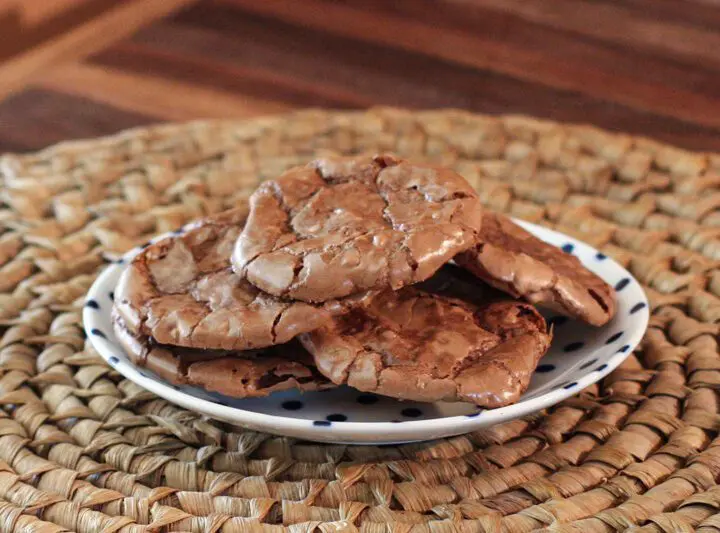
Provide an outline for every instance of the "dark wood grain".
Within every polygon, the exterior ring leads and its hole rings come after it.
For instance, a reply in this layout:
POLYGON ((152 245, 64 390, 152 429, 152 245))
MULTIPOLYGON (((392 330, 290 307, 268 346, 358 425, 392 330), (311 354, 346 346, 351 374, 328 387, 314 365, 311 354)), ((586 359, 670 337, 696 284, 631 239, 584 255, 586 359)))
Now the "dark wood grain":
POLYGON ((227 8, 209 9, 195 9, 173 20, 140 32, 130 43, 117 46, 91 60, 98 64, 166 77, 234 90, 271 99, 290 101, 299 106, 360 107, 376 104, 418 107, 456 107, 491 113, 515 112, 540 115, 561 120, 589 122, 612 128, 639 133, 651 130, 662 131, 667 139, 681 139, 697 128, 699 135, 714 135, 714 129, 696 126, 692 129, 686 122, 570 91, 535 85, 497 72, 454 65, 416 53, 369 44, 359 45, 354 39, 311 31, 269 18, 237 13, 227 8), (157 48, 163 50, 159 58, 156 52, 157 48))
POLYGON ((159 122, 161 118, 120 110, 108 105, 83 98, 40 89, 30 89, 5 100, 0 107, 0 145, 4 150, 21 151, 35 150, 64 140, 99 135, 108 135, 123 129, 159 122))
MULTIPOLYGON (((46 94, 72 94, 72 98, 98 103, 94 121, 73 114, 73 107, 51 110, 59 122, 74 121, 73 130, 84 136, 102 134, 113 121, 98 122, 103 109, 126 117, 156 115, 158 119, 188 119, 222 115, 239 117, 300 107, 362 108, 378 104, 419 108, 456 107, 487 113, 524 113, 552 119, 594 124, 611 129, 650 136, 694 149, 720 151, 720 6, 698 0, 551 0, 530 3, 523 0, 338 0, 205 0, 169 18, 146 27, 132 37, 111 46, 77 66, 61 66, 34 82, 46 94), (172 93, 178 105, 152 107, 147 94, 159 87, 172 93), (184 90, 194 98, 179 105, 184 90), (83 83, 73 84, 76 75, 83 83)), ((14 124, 0 123, 0 144, 18 135, 2 135, 2 129, 32 128, 15 109, 9 114, 14 124)), ((40 148, 44 136, 33 146, 30 136, 23 136, 24 147, 40 148)), ((0 115, 13 100, 0 103, 0 115)))
MULTIPOLYGON (((510 18, 492 20, 487 12, 478 14, 479 6, 475 5, 460 14, 454 11, 451 19, 441 10, 418 9, 416 2, 401 3, 383 11, 369 11, 353 2, 340 3, 306 0, 300 10, 292 0, 267 0, 261 3, 250 0, 231 0, 247 9, 317 30, 350 36, 386 47, 398 47, 475 69, 495 71, 517 79, 562 90, 575 91, 596 98, 609 98, 614 102, 635 107, 650 112, 672 115, 676 118, 713 126, 720 126, 720 101, 677 87, 667 87, 665 83, 654 83, 638 70, 647 59, 640 57, 635 63, 632 78, 618 69, 604 69, 602 64, 596 64, 592 53, 577 58, 573 56, 584 42, 580 40, 555 40, 551 47, 544 44, 552 35, 546 32, 538 38, 523 37, 522 31, 528 32, 528 23, 521 25, 510 18), (683 103, 673 107, 672 102, 683 103)), ((611 59, 623 63, 622 52, 617 52, 611 59)), ((602 50, 596 50, 600 58, 602 50)))
MULTIPOLYGON (((69 5, 54 15, 37 24, 29 25, 23 19, 19 4, 13 9, 0 15, 0 61, 15 55, 56 37, 72 29, 113 8, 116 3, 112 0, 90 0, 76 5, 69 5)), ((125 0, 137 2, 143 0, 125 0)))

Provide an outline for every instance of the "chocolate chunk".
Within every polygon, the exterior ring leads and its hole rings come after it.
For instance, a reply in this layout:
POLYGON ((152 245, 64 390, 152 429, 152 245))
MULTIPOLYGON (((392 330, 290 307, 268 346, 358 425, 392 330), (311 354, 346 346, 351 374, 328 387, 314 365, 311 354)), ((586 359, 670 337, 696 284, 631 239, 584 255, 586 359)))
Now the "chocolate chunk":
POLYGON ((491 408, 514 403, 526 389, 538 361, 550 346, 551 335, 543 318, 531 305, 514 300, 477 280, 457 275, 456 267, 446 266, 426 283, 380 294, 367 307, 336 318, 333 323, 299 337, 306 349, 313 354, 318 370, 337 384, 347 384, 360 390, 415 401, 464 401, 491 408))
POLYGON ((266 396, 274 392, 291 389, 299 389, 304 391, 323 390, 335 386, 321 375, 314 366, 311 357, 297 341, 259 350, 241 351, 205 350, 158 344, 150 337, 133 334, 125 325, 122 319, 116 315, 113 324, 116 336, 135 363, 152 371, 172 384, 195 386, 236 398, 244 398, 266 396))
POLYGON ((599 277, 584 267, 576 257, 535 237, 504 216, 485 211, 478 243, 475 247, 456 256, 454 261, 486 282, 518 298, 522 298, 534 304, 546 307, 596 326, 601 326, 610 320, 615 312, 614 290, 599 277))
MULTIPOLYGON (((123 274, 115 290, 115 308, 130 331, 136 335, 153 337, 158 343, 195 348, 234 350, 248 350, 287 342, 297 334, 315 329, 331 319, 330 305, 314 306, 306 303, 281 301, 259 290, 232 270, 229 260, 234 243, 241 231, 245 218, 246 209, 235 209, 201 221, 183 235, 176 235, 149 246, 134 259, 123 274)), ((333 312, 341 312, 341 305, 335 305, 333 312)))
POLYGON ((389 155, 371 157, 319 159, 306 166, 292 169, 277 179, 264 182, 250 199, 250 213, 246 225, 236 243, 232 257, 233 269, 262 290, 276 296, 317 303, 370 290, 398 289, 428 278, 457 253, 473 246, 482 220, 481 209, 476 193, 463 178, 451 170, 411 164, 389 155))

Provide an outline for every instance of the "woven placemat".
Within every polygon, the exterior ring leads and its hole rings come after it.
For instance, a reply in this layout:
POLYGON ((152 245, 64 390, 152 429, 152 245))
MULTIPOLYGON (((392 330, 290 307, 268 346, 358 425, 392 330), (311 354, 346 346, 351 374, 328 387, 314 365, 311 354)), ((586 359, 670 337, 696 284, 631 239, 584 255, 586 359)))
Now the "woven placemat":
POLYGON ((108 138, 64 143, 33 154, 0 157, 0 332, 0 531, 77 532, 119 531, 266 532, 283 531, 444 532, 609 531, 675 532, 720 530, 720 448, 718 322, 720 318, 720 277, 716 268, 720 252, 720 155, 691 153, 642 138, 515 116, 489 117, 451 110, 419 112, 379 109, 364 112, 310 111, 240 122, 203 122, 136 129, 108 138), (453 166, 478 188, 486 205, 582 238, 622 263, 643 283, 652 303, 651 326, 640 349, 600 384, 542 414, 454 438, 420 444, 359 447, 298 442, 209 421, 158 398, 127 381, 101 361, 82 334, 81 310, 84 294, 104 264, 132 247, 195 218, 243 203, 259 181, 325 152, 351 153, 386 149, 410 158, 453 166))

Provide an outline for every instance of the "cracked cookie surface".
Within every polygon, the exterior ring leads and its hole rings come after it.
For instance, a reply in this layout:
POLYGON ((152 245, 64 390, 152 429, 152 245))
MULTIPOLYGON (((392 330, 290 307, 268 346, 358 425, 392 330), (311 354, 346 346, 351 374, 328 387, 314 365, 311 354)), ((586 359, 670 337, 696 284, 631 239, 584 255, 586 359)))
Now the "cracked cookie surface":
POLYGON ((347 384, 359 390, 415 401, 463 401, 490 408, 503 406, 515 402, 526 389, 539 360, 549 348, 552 336, 542 316, 529 304, 514 300, 449 264, 425 283, 379 294, 367 308, 356 310, 315 331, 299 336, 301 342, 314 357, 317 369, 336 384, 347 384))
POLYGON ((264 182, 251 197, 249 218, 233 250, 232 263, 235 270, 260 289, 276 296, 309 302, 321 302, 372 290, 396 289, 427 279, 456 254, 473 246, 482 221, 482 209, 475 191, 463 178, 451 170, 412 164, 390 155, 318 159, 306 166, 292 169, 277 179, 264 182))
POLYGON ((150 337, 134 334, 128 330, 123 321, 116 313, 112 322, 116 336, 134 363, 155 373, 172 384, 197 386, 206 390, 237 398, 245 398, 266 396, 272 393, 290 389, 299 389, 303 391, 324 390, 335 386, 320 374, 314 366, 312 358, 296 340, 280 345, 262 349, 247 351, 205 350, 158 344, 150 337))
POLYGON ((114 294, 115 309, 131 333, 153 337, 158 343, 194 348, 234 350, 247 350, 285 343, 298 334, 317 328, 330 319, 329 306, 313 306, 306 303, 281 301, 259 290, 232 270, 229 260, 234 243, 242 229, 247 210, 239 207, 200 221, 183 234, 170 237, 149 246, 136 256, 123 273, 114 294))
POLYGON ((524 299, 534 304, 546 307, 596 326, 602 326, 610 320, 615 312, 615 301, 614 290, 599 277, 584 267, 578 258, 535 237, 503 215, 485 211, 478 243, 475 247, 456 256, 455 262, 493 286, 515 297, 524 299))

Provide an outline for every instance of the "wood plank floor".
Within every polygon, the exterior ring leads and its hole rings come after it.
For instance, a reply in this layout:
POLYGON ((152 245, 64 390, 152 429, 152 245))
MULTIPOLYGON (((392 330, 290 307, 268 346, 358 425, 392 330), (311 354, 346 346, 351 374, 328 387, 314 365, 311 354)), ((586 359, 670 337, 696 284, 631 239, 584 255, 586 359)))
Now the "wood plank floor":
POLYGON ((84 59, 57 62, 0 103, 0 150, 31 150, 68 137, 102 135, 130 126, 166 120, 253 116, 309 106, 361 108, 379 104, 418 108, 457 107, 488 113, 523 113, 559 120, 588 123, 665 140, 689 148, 720 151, 720 4, 698 0, 546 0, 537 3, 520 0, 342 0, 205 0, 145 26, 131 36, 99 47, 97 52, 84 59))

